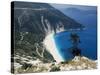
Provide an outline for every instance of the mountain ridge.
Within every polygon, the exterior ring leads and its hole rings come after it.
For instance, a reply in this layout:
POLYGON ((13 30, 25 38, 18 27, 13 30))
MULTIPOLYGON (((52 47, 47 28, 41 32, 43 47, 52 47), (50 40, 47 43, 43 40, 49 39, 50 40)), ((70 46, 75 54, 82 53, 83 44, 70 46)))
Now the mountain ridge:
POLYGON ((63 27, 64 28, 66 29, 64 30, 73 29, 79 28, 82 29, 83 27, 83 25, 82 25, 69 17, 65 16, 63 13, 49 5, 50 4, 43 3, 43 4, 38 3, 34 4, 36 3, 31 3, 31 4, 27 2, 26 3, 24 2, 14 2, 14 8, 11 9, 14 13, 15 14, 11 16, 14 16, 14 23, 12 24, 14 27, 13 31, 14 33, 14 52, 15 56, 17 54, 21 55, 25 54, 24 55, 33 57, 34 58, 32 59, 37 58, 41 60, 46 62, 55 61, 55 60, 51 54, 47 51, 42 42, 43 42, 44 38, 45 38, 47 34, 48 36, 48 32, 52 32, 52 30, 55 34, 56 32, 56 30, 63 27), (34 8, 35 9, 38 8, 39 10, 33 10, 34 8), (28 9, 28 7, 32 8, 32 9, 28 9), (44 10, 45 9, 43 8, 49 8, 45 10, 44 10), (18 9, 15 8, 19 7, 18 8, 18 9), (43 9, 43 10, 40 10, 41 9, 43 9), (23 9, 24 8, 26 9, 23 9), (46 59, 48 60, 45 60, 46 59))

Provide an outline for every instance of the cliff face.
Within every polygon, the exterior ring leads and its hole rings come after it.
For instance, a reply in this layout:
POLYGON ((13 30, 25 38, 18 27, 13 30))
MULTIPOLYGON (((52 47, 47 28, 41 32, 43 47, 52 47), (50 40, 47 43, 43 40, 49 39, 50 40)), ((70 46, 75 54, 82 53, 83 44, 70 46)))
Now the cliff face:
MULTIPOLYGON (((14 6, 15 7, 11 9, 14 13, 15 14, 11 16, 15 17, 12 19, 14 19, 14 23, 12 24, 14 28, 13 30, 14 34, 14 50, 13 48, 14 52, 14 56, 17 55, 21 56, 20 57, 24 55, 27 56, 31 56, 33 60, 39 59, 45 62, 48 62, 55 61, 55 60, 51 54, 47 51, 42 42, 43 42, 44 39, 48 33, 53 31, 55 34, 58 28, 59 29, 63 27, 65 30, 78 28, 82 28, 83 26, 72 19, 70 17, 66 16, 58 10, 48 4, 42 3, 34 3, 18 2, 13 2, 14 6)), ((12 58, 13 60, 13 55, 12 58)))
POLYGON ((56 32, 56 28, 59 27, 65 26, 64 27, 65 29, 74 28, 81 28, 82 26, 82 25, 78 23, 69 17, 64 15, 63 13, 53 7, 48 4, 42 3, 27 3, 19 2, 15 2, 14 5, 15 5, 13 10, 14 10, 14 22, 15 30, 24 31, 26 31, 36 33, 46 33, 46 32, 48 29, 53 30, 56 32))

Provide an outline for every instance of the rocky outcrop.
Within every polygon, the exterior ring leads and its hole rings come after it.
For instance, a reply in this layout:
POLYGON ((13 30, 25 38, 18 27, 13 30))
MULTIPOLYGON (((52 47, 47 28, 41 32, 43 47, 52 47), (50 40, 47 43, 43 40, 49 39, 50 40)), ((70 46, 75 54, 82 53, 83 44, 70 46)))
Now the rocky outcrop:
POLYGON ((26 65, 23 65, 18 63, 14 63, 15 67, 15 73, 27 73, 42 72, 48 72, 63 71, 78 70, 83 70, 88 69, 89 70, 93 69, 97 69, 97 62, 89 59, 85 57, 81 57, 77 56, 79 57, 75 57, 73 60, 64 62, 56 63, 58 62, 44 63, 42 61, 38 60, 29 60, 29 62, 25 61, 27 59, 23 58, 21 59, 24 60, 20 62, 23 63, 21 62, 26 63, 26 65))

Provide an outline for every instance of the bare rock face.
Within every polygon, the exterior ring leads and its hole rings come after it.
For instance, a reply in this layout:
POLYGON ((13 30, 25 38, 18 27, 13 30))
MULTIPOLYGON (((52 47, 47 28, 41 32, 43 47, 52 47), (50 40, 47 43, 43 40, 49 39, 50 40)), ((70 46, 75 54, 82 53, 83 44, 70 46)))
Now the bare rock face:
POLYGON ((81 57, 77 56, 75 58, 70 61, 63 62, 57 63, 58 62, 45 63, 39 60, 40 59, 36 60, 30 60, 27 62, 25 58, 25 60, 22 58, 24 61, 25 62, 21 61, 21 64, 17 63, 15 63, 15 70, 14 68, 16 74, 17 73, 27 73, 42 72, 48 72, 63 71, 78 70, 83 70, 88 69, 89 70, 93 69, 97 69, 97 62, 96 62, 85 57, 81 57))
POLYGON ((60 67, 62 71, 67 70, 79 70, 92 69, 96 69, 97 67, 97 63, 96 62, 85 57, 81 57, 77 56, 72 60, 67 63, 69 64, 59 64, 62 66, 60 67))

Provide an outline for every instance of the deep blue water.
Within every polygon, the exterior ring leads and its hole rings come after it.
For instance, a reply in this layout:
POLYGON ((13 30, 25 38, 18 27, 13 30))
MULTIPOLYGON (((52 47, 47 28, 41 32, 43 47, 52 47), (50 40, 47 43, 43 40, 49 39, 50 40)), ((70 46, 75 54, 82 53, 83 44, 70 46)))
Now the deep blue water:
POLYGON ((70 33, 72 32, 76 32, 80 38, 81 43, 79 45, 80 50, 81 48, 82 56, 85 56, 91 59, 96 60, 97 58, 97 34, 96 30, 97 32, 96 27, 92 28, 91 27, 89 28, 85 29, 87 30, 77 31, 67 31, 55 34, 54 37, 56 45, 59 51, 59 53, 63 58, 65 60, 69 60, 75 57, 69 52, 68 48, 72 47, 72 44, 70 40, 70 33))

